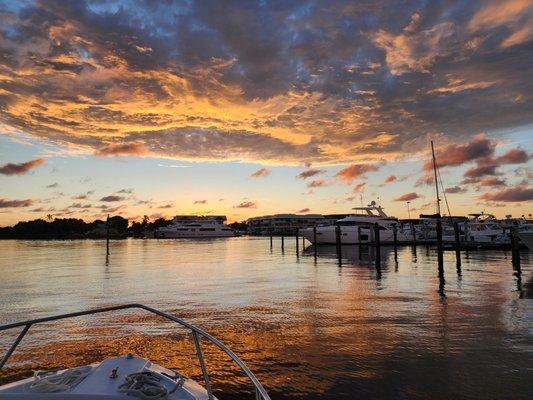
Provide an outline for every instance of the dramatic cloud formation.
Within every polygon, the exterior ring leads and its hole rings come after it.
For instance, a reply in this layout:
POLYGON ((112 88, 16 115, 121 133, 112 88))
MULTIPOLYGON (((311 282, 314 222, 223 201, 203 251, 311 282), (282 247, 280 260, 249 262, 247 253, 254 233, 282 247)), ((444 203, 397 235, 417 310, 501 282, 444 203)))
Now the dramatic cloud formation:
POLYGON ((0 208, 12 208, 27 207, 32 205, 33 204, 33 200, 29 199, 21 200, 12 200, 0 198, 0 208))
POLYGON ((394 201, 400 202, 405 201, 409 201, 421 198, 421 196, 414 192, 411 192, 394 199, 394 201))
POLYGON ((487 201, 517 202, 533 201, 533 188, 528 187, 524 185, 518 185, 513 187, 507 188, 500 191, 484 193, 481 197, 480 195, 480 199, 487 201))
POLYGON ((257 206, 257 202, 249 201, 245 201, 233 207, 236 208, 256 208, 257 206))
POLYGON ((241 160, 299 165, 306 162, 337 164, 404 157, 426 148, 428 134, 444 132, 443 142, 460 146, 475 133, 532 123, 531 57, 532 20, 528 2, 516 0, 481 2, 404 2, 401 7, 389 0, 364 3, 336 1, 327 3, 319 2, 133 2, 121 7, 116 2, 43 0, 5 3, 2 9, 0 51, 0 122, 11 128, 70 149, 91 152, 101 156, 156 156, 192 160, 241 160))
POLYGON ((41 165, 46 161, 40 157, 39 159, 31 160, 27 162, 21 163, 8 163, 0 167, 0 174, 7 175, 19 175, 24 174, 28 172, 32 169, 41 165))
POLYGON ((269 168, 264 167, 259 169, 250 175, 252 176, 250 177, 265 177, 269 175, 270 175, 271 171, 269 168))
POLYGON ((339 179, 345 183, 350 184, 356 179, 360 178, 364 178, 367 172, 376 171, 380 168, 374 164, 353 164, 339 171, 336 175, 339 179))
POLYGON ((105 202, 116 202, 124 200, 124 197, 116 195, 110 195, 101 198, 100 201, 105 202))

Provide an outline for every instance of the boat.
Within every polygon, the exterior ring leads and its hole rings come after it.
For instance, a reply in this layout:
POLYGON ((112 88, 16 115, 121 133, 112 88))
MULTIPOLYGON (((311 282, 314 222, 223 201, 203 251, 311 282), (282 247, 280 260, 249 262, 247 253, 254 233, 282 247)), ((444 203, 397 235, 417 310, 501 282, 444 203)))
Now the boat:
POLYGON ((466 242, 486 245, 491 244, 497 245, 510 243, 509 235, 505 231, 504 229, 497 220, 494 215, 489 214, 481 213, 468 214, 469 219, 460 225, 465 234, 466 242))
POLYGON ((219 238, 236 236, 235 230, 225 224, 225 217, 208 217, 186 216, 177 216, 172 220, 171 224, 157 229, 153 235, 157 238, 219 238))
MULTIPOLYGON (((398 219, 387 215, 382 207, 373 201, 366 207, 355 207, 356 213, 344 218, 337 220, 334 225, 320 226, 316 226, 316 243, 314 228, 307 228, 300 231, 303 236, 312 243, 316 244, 333 244, 337 243, 337 229, 340 229, 340 240, 341 244, 349 244, 370 243, 374 241, 374 230, 377 223, 380 233, 380 242, 385 243, 394 241, 394 236, 395 226, 398 226, 398 219)), ((397 240, 398 242, 410 240, 407 236, 398 229, 396 229, 397 240)))
POLYGON ((59 370, 39 371, 31 377, 0 386, 0 398, 18 400, 130 400, 134 399, 201 400, 215 400, 211 386, 201 343, 203 339, 218 347, 236 363, 252 384, 256 400, 270 400, 268 393, 247 366, 230 350, 218 340, 202 329, 162 311, 140 304, 126 304, 36 319, 0 326, 0 332, 18 328, 23 329, 0 361, 0 372, 30 328, 35 325, 64 319, 128 309, 141 309, 173 322, 190 331, 195 345, 197 361, 200 366, 204 383, 202 385, 176 371, 155 364, 146 359, 129 354, 120 357, 108 358, 98 363, 59 370))
POLYGON ((533 251, 533 230, 529 230, 527 231, 523 231, 518 233, 518 236, 523 244, 531 251, 533 251))

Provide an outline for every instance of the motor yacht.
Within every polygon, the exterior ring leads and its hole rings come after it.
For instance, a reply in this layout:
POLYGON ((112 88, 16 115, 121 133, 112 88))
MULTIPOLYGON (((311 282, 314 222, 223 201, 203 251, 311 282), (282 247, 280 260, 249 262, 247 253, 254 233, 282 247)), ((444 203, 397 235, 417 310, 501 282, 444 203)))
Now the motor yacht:
POLYGON ((505 244, 510 242, 509 235, 505 233, 503 228, 493 214, 477 213, 475 214, 469 214, 469 219, 460 225, 463 231, 467 243, 485 244, 505 244))
MULTIPOLYGON (((316 243, 315 243, 314 232, 314 228, 308 228, 301 230, 301 233, 306 239, 315 244, 336 244, 336 227, 339 226, 342 244, 349 244, 368 243, 374 241, 374 227, 376 223, 379 227, 380 233, 380 242, 385 243, 394 241, 394 228, 398 223, 398 219, 387 215, 381 206, 377 205, 374 200, 366 207, 355 207, 356 213, 344 218, 337 220, 334 225, 316 227, 316 243)), ((401 242, 410 239, 398 229, 397 232, 397 240, 401 242)))
POLYGON ((232 237, 236 235, 234 230, 225 224, 225 217, 207 217, 185 216, 178 216, 173 219, 171 224, 157 229, 153 235, 157 238, 213 238, 232 237))
POLYGON ((203 379, 203 386, 178 372, 153 363, 146 359, 129 354, 104 360, 98 363, 70 368, 47 371, 38 371, 31 377, 0 386, 0 399, 26 400, 115 400, 149 399, 186 400, 215 400, 202 348, 202 339, 211 343, 226 353, 248 378, 253 388, 256 400, 270 400, 269 395, 254 375, 236 355, 218 340, 203 330, 189 323, 156 309, 140 304, 127 304, 31 320, 0 326, 0 332, 20 328, 21 332, 0 361, 0 372, 30 328, 35 325, 64 319, 128 309, 141 309, 173 322, 190 331, 195 345, 197 360, 190 362, 199 364, 203 379))

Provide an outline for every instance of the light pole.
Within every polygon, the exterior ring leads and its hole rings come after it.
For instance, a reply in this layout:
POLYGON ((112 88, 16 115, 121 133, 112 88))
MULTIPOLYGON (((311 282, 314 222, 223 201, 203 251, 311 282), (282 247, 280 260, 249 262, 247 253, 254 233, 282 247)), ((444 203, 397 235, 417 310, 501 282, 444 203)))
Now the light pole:
POLYGON ((410 201, 407 201, 407 205, 408 217, 410 220, 410 206, 409 208, 410 201))

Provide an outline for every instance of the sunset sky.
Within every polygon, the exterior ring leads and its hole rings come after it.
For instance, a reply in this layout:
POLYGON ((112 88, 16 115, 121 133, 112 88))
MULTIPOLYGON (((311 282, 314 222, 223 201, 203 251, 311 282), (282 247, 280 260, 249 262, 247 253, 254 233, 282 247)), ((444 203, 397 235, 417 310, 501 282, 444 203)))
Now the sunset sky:
POLYGON ((406 202, 410 200, 411 216, 435 211, 429 140, 434 140, 443 183, 453 215, 484 211, 501 216, 533 213, 533 0, 485 1, 334 1, 42 1, 0 1, 0 226, 47 216, 92 219, 115 213, 132 219, 194 213, 227 215, 230 221, 272 213, 349 213, 352 207, 378 199, 389 214, 407 218, 406 202))

